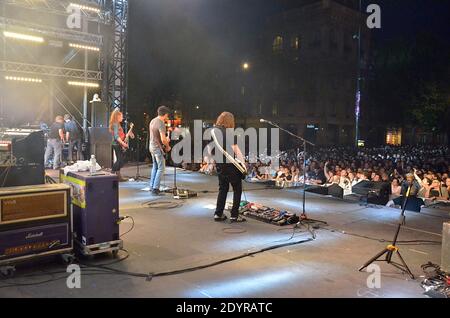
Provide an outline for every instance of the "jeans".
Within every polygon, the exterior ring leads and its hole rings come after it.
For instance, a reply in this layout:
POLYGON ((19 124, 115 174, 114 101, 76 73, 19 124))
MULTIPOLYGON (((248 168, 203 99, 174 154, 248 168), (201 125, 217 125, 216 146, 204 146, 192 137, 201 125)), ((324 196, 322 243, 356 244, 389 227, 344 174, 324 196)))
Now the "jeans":
POLYGON ((155 190, 159 190, 160 186, 161 177, 164 172, 165 168, 165 161, 164 154, 161 149, 150 149, 151 157, 152 155, 153 166, 151 174, 150 183, 150 189, 155 190))
POLYGON ((73 158, 73 154, 75 146, 76 148, 77 154, 76 159, 77 161, 82 159, 82 153, 81 148, 82 144, 81 139, 74 139, 76 140, 71 140, 69 141, 68 158, 69 161, 74 161, 73 158))
POLYGON ((225 206, 230 184, 233 188, 233 206, 231 210, 231 217, 236 219, 239 215, 239 209, 241 201, 242 191, 242 180, 240 172, 232 165, 228 164, 224 164, 219 167, 218 166, 219 189, 215 214, 220 217, 223 213, 225 206))
POLYGON ((116 161, 115 162, 113 158, 112 172, 120 172, 121 169, 124 165, 124 155, 122 147, 119 145, 113 145, 112 148, 114 152, 116 159, 116 161))
POLYGON ((53 169, 55 170, 59 168, 60 168, 62 155, 62 142, 58 139, 48 139, 47 141, 47 145, 44 158, 45 166, 48 167, 49 165, 49 160, 53 152, 53 169))

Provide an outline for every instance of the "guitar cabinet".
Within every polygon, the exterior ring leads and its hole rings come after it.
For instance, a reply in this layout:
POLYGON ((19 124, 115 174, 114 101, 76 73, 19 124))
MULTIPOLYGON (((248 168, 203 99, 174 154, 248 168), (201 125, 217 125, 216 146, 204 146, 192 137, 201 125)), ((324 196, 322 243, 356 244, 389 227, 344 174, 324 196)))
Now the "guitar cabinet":
POLYGON ((0 190, 0 265, 11 264, 43 256, 71 253, 73 247, 72 232, 72 212, 70 200, 70 187, 59 184, 54 185, 42 185, 2 188, 0 190))

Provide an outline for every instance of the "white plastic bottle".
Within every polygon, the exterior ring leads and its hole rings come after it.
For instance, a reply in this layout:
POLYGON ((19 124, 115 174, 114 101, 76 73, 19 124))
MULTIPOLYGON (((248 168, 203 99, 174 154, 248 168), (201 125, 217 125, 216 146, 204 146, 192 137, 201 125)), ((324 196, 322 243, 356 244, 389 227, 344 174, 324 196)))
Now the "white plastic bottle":
POLYGON ((96 168, 97 164, 96 160, 95 155, 91 155, 90 164, 90 173, 93 174, 96 172, 96 168))

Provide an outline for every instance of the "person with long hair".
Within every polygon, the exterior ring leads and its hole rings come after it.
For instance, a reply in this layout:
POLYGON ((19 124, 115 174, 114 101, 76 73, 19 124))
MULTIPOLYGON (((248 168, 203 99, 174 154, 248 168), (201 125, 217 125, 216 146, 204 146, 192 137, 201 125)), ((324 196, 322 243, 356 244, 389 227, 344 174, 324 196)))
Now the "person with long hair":
MULTIPOLYGON (((231 163, 227 162, 226 158, 223 156, 221 163, 217 162, 216 166, 219 182, 219 190, 214 218, 215 222, 221 222, 226 220, 228 218, 223 214, 230 185, 231 184, 233 191, 233 205, 231 211, 231 215, 230 222, 246 222, 245 218, 239 216, 239 209, 241 201, 242 191, 242 176, 238 169, 231 163)), ((235 129, 235 119, 233 114, 228 112, 223 112, 217 119, 215 127, 215 134, 222 137, 222 148, 226 150, 230 148, 234 152, 229 154, 238 158, 241 162, 245 162, 242 154, 237 144, 232 140, 227 140, 227 129, 235 129)), ((216 152, 218 151, 216 147, 216 152)))
POLYGON ((126 136, 123 129, 122 125, 123 119, 123 115, 119 109, 115 109, 112 113, 110 117, 109 128, 110 133, 111 133, 113 138, 112 142, 112 146, 113 152, 115 156, 115 161, 113 160, 112 172, 118 175, 120 181, 124 181, 121 176, 120 171, 124 164, 124 150, 128 149, 129 147, 125 140, 126 136))

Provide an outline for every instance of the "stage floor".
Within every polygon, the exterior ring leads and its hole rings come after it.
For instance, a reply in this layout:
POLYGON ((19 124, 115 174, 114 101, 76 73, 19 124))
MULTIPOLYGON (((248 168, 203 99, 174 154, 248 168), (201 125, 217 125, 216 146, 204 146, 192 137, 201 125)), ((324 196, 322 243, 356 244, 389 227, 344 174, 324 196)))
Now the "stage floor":
MULTIPOLYGON (((32 284, 57 277, 61 279, 43 284, 4 288, 6 282, 0 279, 0 297, 199 297, 203 298, 258 297, 264 298, 297 297, 425 297, 420 284, 422 272, 420 266, 426 262, 440 263, 441 244, 408 244, 400 246, 403 257, 418 278, 413 280, 390 265, 380 263, 382 272, 380 289, 369 289, 367 285, 368 273, 357 272, 359 267, 388 244, 371 238, 391 240, 401 211, 383 207, 369 207, 308 193, 306 206, 309 217, 328 222, 328 227, 316 231, 317 239, 306 243, 277 249, 198 271, 163 277, 156 277, 149 281, 144 278, 108 274, 98 275, 82 275, 82 289, 67 289, 65 276, 44 274, 65 268, 60 265, 48 264, 37 264, 18 269, 16 277, 6 283, 32 284), (33 273, 43 276, 25 276, 33 273)), ((292 227, 282 228, 250 219, 242 224, 215 223, 213 217, 218 185, 217 178, 187 171, 179 171, 177 175, 178 187, 199 191, 199 197, 175 202, 180 206, 170 209, 160 209, 150 208, 145 204, 153 200, 174 201, 170 195, 157 199, 142 189, 147 186, 146 181, 120 183, 121 215, 131 215, 135 221, 135 229, 124 237, 124 247, 130 254, 128 259, 113 265, 116 269, 133 272, 148 273, 176 270, 207 264, 271 246, 302 240, 311 237, 309 232, 301 228, 290 241, 292 227)), ((442 222, 450 220, 450 212, 436 209, 427 209, 420 213, 407 213, 407 222, 400 235, 400 241, 419 240, 441 242, 442 222)), ((245 183, 247 199, 267 206, 301 212, 301 190, 295 189, 279 190, 266 188, 262 185, 245 183)), ((162 184, 173 186, 173 168, 168 168, 162 184)), ((122 174, 126 176, 134 176, 137 170, 133 167, 126 167, 122 174)), ((128 218, 121 224, 121 233, 126 232, 132 224, 128 218)), ((111 257, 99 256, 93 262, 103 263, 111 261, 111 257)), ((148 176, 149 166, 141 168, 141 175, 148 176)))

